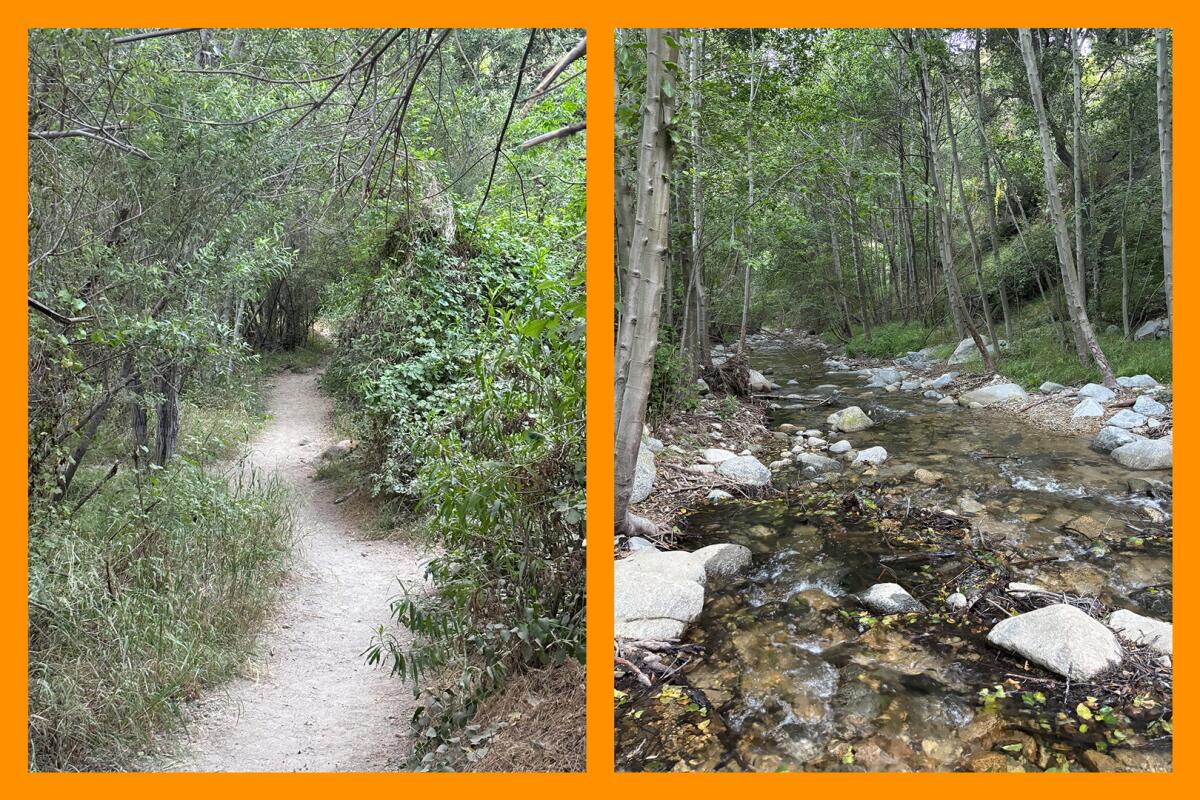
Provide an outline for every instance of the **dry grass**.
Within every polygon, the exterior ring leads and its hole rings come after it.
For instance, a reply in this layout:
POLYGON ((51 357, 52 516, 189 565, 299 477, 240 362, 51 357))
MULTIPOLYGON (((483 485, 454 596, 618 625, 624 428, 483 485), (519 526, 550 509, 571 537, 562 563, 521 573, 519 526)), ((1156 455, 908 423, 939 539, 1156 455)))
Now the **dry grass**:
POLYGON ((485 729, 494 726, 499 730, 490 740, 487 754, 471 766, 476 772, 583 772, 586 766, 585 668, 579 662, 569 659, 562 665, 542 670, 531 671, 511 680, 502 692, 484 701, 471 721, 485 729))

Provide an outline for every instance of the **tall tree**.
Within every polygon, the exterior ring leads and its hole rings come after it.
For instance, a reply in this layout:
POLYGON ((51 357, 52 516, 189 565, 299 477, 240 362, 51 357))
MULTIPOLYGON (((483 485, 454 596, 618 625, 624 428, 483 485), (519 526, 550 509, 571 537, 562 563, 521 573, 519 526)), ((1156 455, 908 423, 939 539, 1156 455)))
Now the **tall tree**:
POLYGON ((1161 213, 1163 254, 1164 285, 1168 318, 1168 329, 1173 341, 1172 253, 1172 216, 1173 210, 1172 187, 1172 77, 1167 29, 1157 29, 1156 34, 1157 74, 1157 111, 1160 169, 1162 192, 1162 209, 1161 213))
POLYGON ((1027 74, 1032 102, 1038 125, 1040 146, 1042 154, 1044 183, 1069 313, 1078 344, 1082 345, 1078 354, 1082 363, 1086 363, 1088 354, 1099 368, 1105 385, 1116 386, 1114 374, 1099 344, 1085 308, 1073 257, 1070 238, 1055 173, 1055 153, 1043 98, 1041 79, 1030 29, 1019 29, 1019 42, 1027 74))
POLYGON ((645 91, 642 105, 634 220, 615 358, 615 434, 614 523, 617 531, 642 530, 651 524, 629 512, 629 508, 658 341, 664 276, 667 264, 672 156, 670 129, 673 114, 674 78, 670 65, 675 64, 677 54, 673 44, 678 32, 674 29, 647 29, 645 91))

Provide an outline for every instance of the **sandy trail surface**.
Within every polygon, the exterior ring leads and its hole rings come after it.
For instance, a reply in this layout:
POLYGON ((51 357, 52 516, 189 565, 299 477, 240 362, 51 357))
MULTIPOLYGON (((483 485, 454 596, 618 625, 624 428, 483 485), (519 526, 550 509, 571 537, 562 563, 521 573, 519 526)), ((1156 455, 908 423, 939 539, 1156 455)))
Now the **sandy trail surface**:
POLYGON ((254 656, 241 677, 211 691, 190 707, 190 719, 177 755, 154 765, 153 769, 183 771, 380 771, 401 768, 410 748, 408 721, 414 706, 409 688, 385 669, 367 666, 363 654, 376 627, 389 624, 389 600, 399 593, 398 579, 416 585, 421 581, 423 553, 409 543, 368 540, 348 507, 334 503, 337 491, 330 483, 313 480, 321 452, 336 439, 330 423, 331 403, 317 388, 317 375, 285 373, 276 378, 270 396, 271 423, 252 445, 251 461, 257 469, 275 473, 293 488, 298 539, 290 575, 283 586, 276 612, 260 636, 254 656))

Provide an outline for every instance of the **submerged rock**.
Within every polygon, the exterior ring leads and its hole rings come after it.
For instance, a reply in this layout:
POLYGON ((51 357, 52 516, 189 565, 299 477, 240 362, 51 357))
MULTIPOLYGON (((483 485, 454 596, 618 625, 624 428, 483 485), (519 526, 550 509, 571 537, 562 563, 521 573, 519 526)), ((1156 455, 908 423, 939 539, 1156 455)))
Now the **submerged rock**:
POLYGON ((984 406, 1027 397, 1027 393, 1020 385, 1013 383, 1004 383, 981 387, 972 391, 964 393, 959 399, 959 403, 968 407, 973 403, 978 403, 984 406))
POLYGON ((835 429, 845 432, 855 432, 869 428, 874 425, 874 421, 858 406, 852 406, 833 413, 827 418, 826 422, 835 429))
POLYGON ((806 473, 816 474, 839 471, 841 467, 838 461, 821 455, 810 453, 802 453, 796 458, 797 463, 804 467, 806 473))
POLYGON ((770 469, 754 456, 743 455, 721 461, 716 468, 717 473, 738 483, 751 486, 760 487, 769 484, 771 477, 770 469))
POLYGON ((858 595, 858 599, 868 608, 878 613, 924 612, 926 609, 924 605, 914 598, 900 585, 893 583, 881 583, 872 586, 864 592, 858 595))
POLYGON ((1172 468, 1172 443, 1170 437, 1156 440, 1143 439, 1120 446, 1113 450, 1111 454, 1113 459, 1127 468, 1139 470, 1159 470, 1172 468))
POLYGON ((1078 681, 1087 681, 1119 664, 1123 657, 1123 650, 1113 633, 1101 623, 1074 606, 1063 604, 1055 604, 1002 620, 994 626, 987 636, 989 642, 1001 648, 1022 656, 1057 674, 1078 681))

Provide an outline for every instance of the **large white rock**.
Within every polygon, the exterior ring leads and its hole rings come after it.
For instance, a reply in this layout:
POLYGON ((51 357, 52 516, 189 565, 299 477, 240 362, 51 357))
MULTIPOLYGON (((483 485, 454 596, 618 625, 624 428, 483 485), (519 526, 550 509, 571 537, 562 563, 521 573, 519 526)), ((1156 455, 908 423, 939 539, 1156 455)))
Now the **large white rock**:
POLYGON ((838 430, 845 432, 855 432, 869 428, 874 425, 874 421, 858 406, 852 406, 831 414, 826 420, 827 424, 838 430))
POLYGON ((765 486, 771 481, 771 473, 769 468, 753 456, 745 455, 725 460, 717 465, 717 473, 738 483, 751 486, 765 486))
POLYGON ((1160 654, 1172 655, 1172 624, 1167 622, 1140 615, 1123 609, 1112 613, 1108 619, 1108 625, 1118 632, 1120 636, 1136 645, 1147 645, 1160 654))
POLYGON ((751 564, 751 551, 745 546, 732 543, 724 543, 706 546, 690 554, 694 561, 702 565, 706 575, 706 585, 710 587, 716 584, 733 578, 745 571, 751 564))
POLYGON ((900 585, 893 583, 881 583, 872 586, 864 592, 858 595, 858 599, 871 610, 880 613, 922 612, 926 610, 925 606, 913 597, 900 585))
POLYGON ((771 391, 772 387, 772 383, 760 372, 753 369, 749 369, 749 382, 751 391, 763 393, 771 391))
POLYGON ((653 574, 667 579, 691 580, 702 584, 706 581, 706 572, 702 562, 694 558, 692 553, 681 551, 660 551, 656 549, 642 549, 615 563, 614 568, 619 571, 653 574))
POLYGON ((705 592, 703 585, 697 581, 662 576, 647 572, 619 567, 623 563, 632 560, 628 558, 614 564, 614 632, 617 637, 640 639, 676 640, 681 637, 689 624, 699 617, 703 609, 705 592))
POLYGON ((1099 432, 1092 444, 1093 449, 1103 452, 1109 452, 1123 445, 1146 438, 1125 429, 1113 426, 1105 426, 1099 432))
POLYGON ((1104 413, 1104 408, 1095 398, 1085 397, 1075 407, 1072 414, 1072 418, 1102 417, 1104 413))
POLYGON ((1155 440, 1142 439, 1120 446, 1113 450, 1111 454, 1114 460, 1128 468, 1138 470, 1159 470, 1172 468, 1172 442, 1169 437, 1155 440))
POLYGON ((639 503, 648 498, 652 491, 657 472, 654 453, 643 443, 639 449, 631 497, 631 503, 639 503))
POLYGON ((888 456, 886 449, 880 446, 876 446, 860 450, 854 459, 853 464, 864 464, 877 465, 882 463, 887 460, 888 456))
POLYGON ((984 406, 1027 397, 1027 393, 1020 385, 1012 383, 984 386, 964 394, 959 397, 959 405, 968 406, 972 403, 978 403, 984 406))
POLYGON ((1002 620, 993 627, 987 638, 994 645, 1024 657, 1059 675, 1078 681, 1087 681, 1120 663, 1123 656, 1123 650, 1113 633, 1101 623, 1074 606, 1063 604, 1055 604, 1002 620))
POLYGON ((1139 413, 1126 409, 1122 409, 1107 420, 1107 425, 1127 429, 1131 429, 1141 427, 1145 425, 1147 421, 1146 417, 1139 413))
POLYGON ((848 452, 852 447, 851 443, 847 440, 843 439, 832 444, 827 448, 829 452, 836 454, 842 454, 848 452))
POLYGON ((702 451, 701 456, 703 460, 711 464, 718 464, 728 459, 736 457, 736 454, 729 450, 718 448, 709 448, 702 451))
POLYGON ((841 469, 839 462, 824 456, 812 453, 802 453, 797 456, 796 461, 805 468, 805 471, 814 474, 839 471, 841 469))
POLYGON ((1159 333, 1167 331, 1167 318, 1151 319, 1138 327, 1134 333, 1134 340, 1140 340, 1147 339, 1156 337, 1159 333))
POLYGON ((1099 384, 1091 383, 1082 386, 1077 395, 1082 398, 1091 398, 1096 400, 1101 403, 1107 403, 1115 398, 1115 393, 1107 387, 1099 384))
POLYGON ((1148 395, 1140 395, 1134 403, 1132 410, 1137 413, 1150 417, 1158 417, 1166 414, 1166 407, 1161 403, 1148 395))
MULTIPOLYGON (((972 360, 980 360, 979 352, 972 338, 968 337, 962 340, 957 346, 947 362, 950 366, 968 362, 972 360)), ((995 345, 991 343, 986 343, 986 348, 991 355, 995 355, 996 351, 995 345)), ((1007 342, 1001 339, 1000 343, 1002 349, 1007 346, 1007 342)))
POLYGON ((1135 376, 1119 377, 1116 380, 1119 385, 1125 388, 1153 388, 1159 385, 1158 381, 1147 374, 1140 374, 1135 376))

